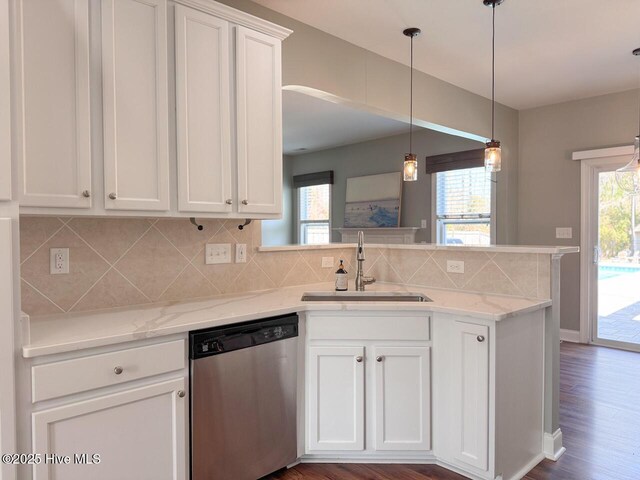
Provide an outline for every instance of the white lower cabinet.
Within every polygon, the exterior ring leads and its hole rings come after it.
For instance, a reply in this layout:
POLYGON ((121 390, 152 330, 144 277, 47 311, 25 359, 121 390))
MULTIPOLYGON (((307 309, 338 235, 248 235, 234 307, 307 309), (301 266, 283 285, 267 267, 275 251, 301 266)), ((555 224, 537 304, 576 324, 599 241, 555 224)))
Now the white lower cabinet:
POLYGON ((60 407, 36 412, 32 414, 34 452, 71 456, 71 464, 54 464, 43 462, 35 467, 34 480, 64 479, 69 480, 175 480, 186 479, 187 471, 186 445, 187 415, 186 383, 184 379, 175 379, 96 398, 70 403, 60 407))
POLYGON ((431 389, 430 382, 431 374, 429 334, 429 317, 406 316, 404 328, 402 316, 387 317, 375 314, 340 318, 324 315, 316 317, 310 314, 307 319, 308 325, 306 394, 307 400, 306 452, 311 455, 330 452, 335 454, 358 451, 363 455, 387 455, 384 451, 403 452, 410 454, 427 453, 431 448, 431 389), (393 340, 387 340, 390 326, 393 330, 393 340))
POLYGON ((430 450, 430 348, 426 346, 373 346, 373 355, 375 359, 373 404, 375 413, 375 450, 430 450))
POLYGON ((364 444, 364 346, 310 346, 308 352, 309 363, 308 376, 309 414, 309 442, 308 449, 312 451, 335 450, 364 450, 364 444))

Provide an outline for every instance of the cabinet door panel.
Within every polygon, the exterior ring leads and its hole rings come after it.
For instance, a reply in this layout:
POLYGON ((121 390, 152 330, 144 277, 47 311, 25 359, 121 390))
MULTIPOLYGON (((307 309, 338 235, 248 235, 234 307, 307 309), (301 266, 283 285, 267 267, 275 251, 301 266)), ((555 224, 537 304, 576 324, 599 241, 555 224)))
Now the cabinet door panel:
POLYGON ((238 174, 238 211, 245 213, 282 213, 282 148, 281 41, 243 27, 236 27, 237 146, 238 174))
POLYGON ((456 414, 453 419, 452 431, 458 436, 455 456, 458 460, 483 470, 488 469, 488 448, 489 356, 489 329, 485 326, 456 321, 454 326, 455 336, 455 363, 454 367, 455 397, 452 399, 456 408, 456 414), (485 339, 479 342, 479 337, 485 339))
POLYGON ((309 350, 308 387, 308 414, 309 418, 308 451, 345 450, 364 450, 364 360, 364 347, 330 347, 310 346, 309 350), (357 362, 358 356, 363 361, 357 362))
POLYGON ((40 453, 50 452, 59 455, 70 455, 73 461, 75 454, 100 454, 100 463, 96 465, 71 464, 67 465, 42 464, 34 466, 34 480, 87 480, 187 480, 186 454, 187 450, 187 397, 181 398, 177 394, 179 390, 185 391, 185 379, 176 379, 110 395, 96 398, 38 412, 32 414, 33 432, 33 451, 40 453))
POLYGON ((20 0, 16 2, 18 21, 17 61, 20 66, 16 84, 18 117, 17 128, 21 141, 17 144, 19 163, 18 172, 18 193, 21 206, 89 208, 92 200, 82 192, 91 190, 91 156, 89 70, 89 0, 20 0))
POLYGON ((178 180, 179 210, 190 212, 229 212, 233 207, 225 201, 231 198, 231 178, 229 77, 229 31, 228 22, 177 4, 175 8, 175 25, 177 110, 178 180))
POLYGON ((102 4, 103 80, 105 208, 110 209, 137 210, 167 210, 169 205, 168 148, 167 47, 166 0, 104 0, 102 4))
POLYGON ((375 449, 380 450, 430 450, 430 347, 396 347, 376 346, 374 350, 375 366, 375 396, 374 400, 375 422, 375 449))

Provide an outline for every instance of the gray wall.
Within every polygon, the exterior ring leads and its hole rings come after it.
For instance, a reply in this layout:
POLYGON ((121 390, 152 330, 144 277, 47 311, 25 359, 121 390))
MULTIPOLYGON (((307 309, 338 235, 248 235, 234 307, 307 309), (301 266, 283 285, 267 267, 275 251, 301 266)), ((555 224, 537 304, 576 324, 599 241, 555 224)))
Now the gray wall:
MULTIPOLYGON (((332 228, 343 227, 347 177, 351 177, 402 171, 404 155, 408 148, 408 134, 404 134, 286 158, 286 162, 292 166, 290 172, 294 175, 329 170, 334 170, 334 184, 332 188, 332 228)), ((481 143, 467 139, 428 130, 415 131, 413 137, 413 150, 417 155, 419 163, 418 182, 404 182, 401 217, 401 226, 420 227, 422 219, 427 219, 428 229, 418 231, 417 241, 430 241, 431 195, 431 176, 426 174, 424 156, 434 155, 484 147, 481 143)), ((341 239, 339 232, 333 232, 332 241, 338 243, 341 239)), ((287 212, 287 216, 291 216, 295 222, 295 217, 287 212)))
MULTIPOLYGON (((283 42, 283 84, 312 87, 377 110, 380 114, 407 121, 409 113, 408 67, 359 47, 248 0, 221 0, 221 2, 291 29, 295 32, 283 42)), ((486 138, 490 136, 490 124, 491 104, 490 100, 423 73, 417 71, 414 76, 414 114, 417 124, 468 133, 486 138)), ((496 108, 496 134, 503 146, 503 170, 499 175, 497 194, 498 217, 505 219, 497 224, 497 242, 501 244, 515 243, 517 234, 518 128, 518 111, 499 104, 496 108)))
MULTIPOLYGON (((571 160, 572 153, 576 151, 631 144, 638 130, 638 110, 639 90, 629 91, 532 109, 520 112, 518 219, 518 243, 542 245, 580 245, 580 162, 571 160), (573 227, 573 239, 565 240, 555 238, 555 227, 573 227)), ((580 272, 579 255, 566 255, 562 260, 561 301, 561 328, 579 330, 580 272)))
POLYGON ((283 214, 281 219, 277 220, 268 220, 262 221, 262 244, 267 246, 278 245, 285 245, 294 243, 294 223, 295 219, 293 205, 292 170, 293 164, 291 160, 293 157, 283 156, 283 214))

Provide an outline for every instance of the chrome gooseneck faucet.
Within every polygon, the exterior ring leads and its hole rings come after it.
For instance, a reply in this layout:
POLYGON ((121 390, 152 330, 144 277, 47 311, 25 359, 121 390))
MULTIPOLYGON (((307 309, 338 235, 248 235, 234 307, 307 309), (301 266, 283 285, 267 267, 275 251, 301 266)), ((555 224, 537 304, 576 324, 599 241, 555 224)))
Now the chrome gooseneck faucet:
POLYGON ((368 277, 363 275, 363 263, 365 259, 364 244, 364 234, 361 230, 358 233, 358 239, 356 255, 357 265, 357 271, 356 275, 355 284, 356 291, 365 291, 365 286, 372 283, 376 281, 374 277, 368 277))

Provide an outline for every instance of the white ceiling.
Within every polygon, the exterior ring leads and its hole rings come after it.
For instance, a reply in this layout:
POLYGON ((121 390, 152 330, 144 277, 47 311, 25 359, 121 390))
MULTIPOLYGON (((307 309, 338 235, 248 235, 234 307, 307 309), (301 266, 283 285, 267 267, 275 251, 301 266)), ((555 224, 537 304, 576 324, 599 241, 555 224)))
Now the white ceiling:
MULTIPOLYGON (((632 56, 631 51, 640 46, 640 0, 506 0, 496 11, 497 35, 496 49, 497 101, 517 109, 522 109, 635 88, 640 80, 640 58, 632 56)), ((409 63, 409 39, 400 33, 407 27, 420 27, 423 33, 415 41, 415 66, 419 70, 483 96, 490 97, 490 67, 491 11, 478 0, 253 0, 258 3, 364 48, 405 64, 409 63)))
POLYGON ((352 107, 335 103, 294 91, 283 90, 283 150, 285 154, 294 155, 365 141, 408 132, 408 124, 356 109, 352 107))

